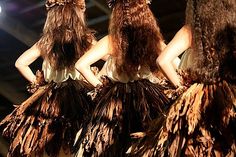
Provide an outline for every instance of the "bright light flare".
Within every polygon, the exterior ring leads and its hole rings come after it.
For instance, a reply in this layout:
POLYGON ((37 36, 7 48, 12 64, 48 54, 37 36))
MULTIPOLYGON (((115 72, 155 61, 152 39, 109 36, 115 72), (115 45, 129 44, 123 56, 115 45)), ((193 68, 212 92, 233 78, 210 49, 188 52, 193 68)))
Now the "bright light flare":
POLYGON ((2 8, 0 4, 0 14, 2 12, 2 8))

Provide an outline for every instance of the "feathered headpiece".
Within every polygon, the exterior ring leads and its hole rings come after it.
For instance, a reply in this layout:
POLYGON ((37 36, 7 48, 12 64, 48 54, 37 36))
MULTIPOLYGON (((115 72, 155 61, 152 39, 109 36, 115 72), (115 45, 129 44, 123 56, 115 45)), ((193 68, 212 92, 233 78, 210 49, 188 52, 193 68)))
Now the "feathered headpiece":
POLYGON ((55 6, 63 6, 67 4, 75 4, 80 5, 84 7, 85 7, 85 0, 46 0, 45 7, 46 5, 47 10, 48 10, 54 7, 55 6))
MULTIPOLYGON (((107 0, 107 4, 109 8, 113 8, 113 7, 115 4, 117 0, 107 0)), ((152 0, 146 0, 147 4, 151 4, 152 0)))

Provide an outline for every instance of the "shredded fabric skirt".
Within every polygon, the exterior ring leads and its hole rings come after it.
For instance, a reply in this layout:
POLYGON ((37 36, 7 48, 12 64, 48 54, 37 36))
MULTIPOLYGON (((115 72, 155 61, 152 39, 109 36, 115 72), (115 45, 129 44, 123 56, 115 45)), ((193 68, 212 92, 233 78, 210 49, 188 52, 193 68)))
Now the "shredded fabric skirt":
POLYGON ((74 141, 77 131, 87 123, 93 110, 94 106, 89 96, 87 96, 87 92, 91 90, 91 86, 84 82, 84 81, 68 79, 67 81, 60 83, 56 83, 52 82, 38 88, 36 92, 24 102, 15 108, 14 111, 2 120, 0 124, 4 126, 3 135, 10 138, 10 146, 8 154, 9 157, 30 156, 42 156, 46 153, 48 156, 53 157, 59 156, 59 154, 71 154, 72 152, 74 141))
POLYGON ((102 88, 95 99, 96 107, 94 113, 88 126, 79 132, 76 141, 76 146, 77 150, 76 157, 87 156, 91 156, 95 157, 99 156, 112 157, 119 157, 126 156, 126 151, 131 141, 130 133, 140 131, 144 131, 148 126, 150 121, 165 113, 165 111, 170 103, 170 99, 163 93, 168 88, 158 84, 154 84, 145 79, 137 81, 126 83, 113 82, 109 81, 109 83, 102 88))
POLYGON ((206 85, 197 83, 193 84, 190 88, 181 95, 170 108, 167 114, 167 118, 163 117, 154 121, 144 136, 131 146, 129 151, 131 156, 151 157, 155 156, 166 157, 164 156, 173 157, 187 156, 190 157, 232 157, 236 156, 236 85, 228 83, 224 80, 219 83, 210 85, 206 85))

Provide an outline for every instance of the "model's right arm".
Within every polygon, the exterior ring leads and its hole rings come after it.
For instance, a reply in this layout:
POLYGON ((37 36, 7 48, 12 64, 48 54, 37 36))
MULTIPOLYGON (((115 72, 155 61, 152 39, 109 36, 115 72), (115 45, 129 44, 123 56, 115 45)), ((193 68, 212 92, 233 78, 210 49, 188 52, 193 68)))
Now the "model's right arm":
POLYGON ((78 71, 83 75, 85 79, 95 87, 100 84, 102 84, 94 74, 91 70, 90 67, 91 65, 104 57, 110 55, 111 51, 109 47, 109 36, 105 36, 105 37, 98 41, 96 45, 95 45, 89 50, 76 62, 75 66, 78 71))
POLYGON ((36 81, 36 77, 30 68, 29 65, 35 61, 39 56, 40 58, 40 52, 38 48, 35 43, 31 48, 26 51, 16 60, 15 65, 15 66, 25 78, 29 81, 33 83, 36 81))
MULTIPOLYGON (((176 57, 172 62, 173 67, 176 69, 178 69, 180 62, 181 61, 179 57, 176 57)), ((167 45, 163 42, 165 41, 161 41, 161 51, 163 51, 166 47, 167 45)))
MULTIPOLYGON (((102 58, 103 61, 107 61, 107 59, 108 59, 110 55, 107 55, 103 57, 102 58)), ((92 47, 96 45, 98 41, 94 40, 92 43, 92 45, 91 50, 92 48, 92 47)))
POLYGON ((172 63, 176 57, 177 57, 187 49, 191 46, 192 39, 192 35, 191 30, 189 26, 186 25, 181 28, 159 56, 157 60, 157 63, 160 67, 165 75, 176 87, 181 86, 181 82, 179 77, 172 63))

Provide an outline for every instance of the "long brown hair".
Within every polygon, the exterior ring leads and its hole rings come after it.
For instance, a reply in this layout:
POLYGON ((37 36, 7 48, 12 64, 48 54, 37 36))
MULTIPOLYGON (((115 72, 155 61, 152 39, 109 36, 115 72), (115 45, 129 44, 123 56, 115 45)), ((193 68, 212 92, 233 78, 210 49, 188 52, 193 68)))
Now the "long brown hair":
POLYGON ((41 38, 37 44, 44 58, 48 60, 52 67, 56 70, 60 70, 66 67, 68 68, 72 68, 77 60, 85 53, 85 51, 89 49, 94 38, 92 32, 87 28, 84 17, 85 5, 85 0, 47 0, 46 5, 48 10, 47 17, 44 27, 43 34, 41 38))
POLYGON ((205 78, 198 77, 202 80, 209 82, 214 82, 221 78, 229 80, 235 80, 236 76, 236 72, 234 68, 236 67, 236 60, 235 56, 236 48, 236 0, 188 0, 186 12, 186 24, 190 25, 192 30, 193 42, 192 46, 193 52, 193 56, 195 60, 193 64, 191 69, 197 73, 198 73, 196 77, 201 76, 205 78))
POLYGON ((116 0, 112 13, 109 29, 109 32, 111 36, 112 50, 116 57, 116 65, 119 73, 123 72, 127 74, 131 77, 137 73, 139 66, 143 66, 145 65, 149 66, 152 71, 156 70, 157 66, 155 61, 158 55, 161 51, 161 42, 163 38, 161 34, 155 18, 150 9, 147 3, 147 0, 116 0))

